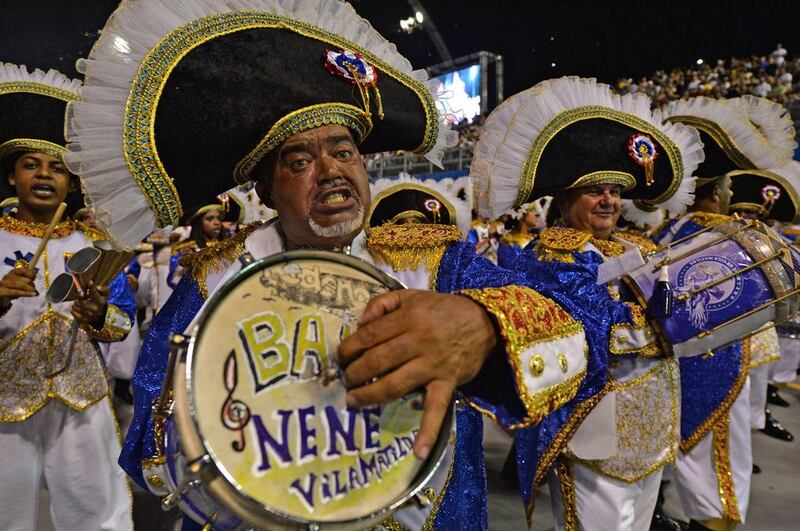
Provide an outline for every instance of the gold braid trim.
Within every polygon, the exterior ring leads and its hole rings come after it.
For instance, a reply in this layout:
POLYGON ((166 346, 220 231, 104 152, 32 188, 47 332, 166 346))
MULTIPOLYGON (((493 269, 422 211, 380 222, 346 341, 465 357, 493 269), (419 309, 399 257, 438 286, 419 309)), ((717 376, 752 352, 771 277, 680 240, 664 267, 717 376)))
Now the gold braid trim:
POLYGON ((560 456, 556 464, 562 502, 564 526, 565 531, 579 531, 579 527, 577 517, 577 503, 573 473, 573 463, 565 456, 560 456))
POLYGON ((713 425, 713 441, 714 463, 717 476, 720 499, 725 520, 732 522, 743 522, 739 512, 731 466, 730 455, 730 436, 729 432, 730 426, 730 420, 727 412, 713 425))
POLYGON ((477 302, 496 318, 505 346, 509 362, 514 372, 517 390, 526 409, 527 416, 525 420, 512 428, 525 426, 537 421, 574 397, 585 374, 585 370, 577 373, 565 381, 538 391, 532 395, 525 382, 521 358, 523 351, 535 344, 558 340, 578 334, 583 330, 581 323, 576 321, 556 303, 529 288, 520 286, 508 286, 503 288, 471 289, 457 292, 477 302))
POLYGON ((683 433, 680 445, 681 451, 686 454, 692 450, 699 442, 720 420, 721 416, 727 416, 731 406, 738 396, 744 384, 749 373, 750 359, 750 353, 749 342, 743 342, 742 347, 742 357, 739 372, 728 394, 718 407, 701 423, 689 437, 683 440, 683 433))
POLYGON ((732 217, 725 215, 706 212, 695 212, 691 214, 691 220, 697 224, 706 227, 712 227, 726 222, 733 221, 732 217))
POLYGON ((435 288, 439 265, 448 245, 461 239, 461 233, 457 227, 449 225, 419 224, 397 225, 386 223, 370 230, 367 237, 367 248, 370 254, 380 263, 389 264, 395 271, 404 270, 417 270, 424 261, 425 269, 430 276, 430 288, 435 288))
POLYGON ((592 237, 589 242, 596 247, 605 257, 616 257, 622 254, 627 250, 624 244, 620 242, 609 240, 602 240, 592 237))
MULTIPOLYGON (((541 457, 535 473, 531 492, 535 491, 545 478, 548 471, 562 454, 563 450, 577 429, 588 415, 607 393, 613 389, 613 385, 608 381, 603 389, 590 398, 578 404, 562 428, 554 438, 548 449, 541 457)), ((526 509, 527 518, 530 525, 535 506, 535 497, 532 497, 526 509)))
POLYGON ((243 229, 233 236, 220 242, 214 246, 210 246, 196 252, 188 254, 180 258, 179 264, 190 273, 198 284, 203 298, 207 298, 208 294, 205 280, 208 274, 220 269, 234 260, 244 252, 244 242, 250 234, 263 224, 260 220, 247 225, 243 229))
MULTIPOLYGON (((5 230, 11 233, 25 236, 42 238, 46 232, 47 224, 30 221, 23 221, 11 216, 0 217, 0 229, 5 230)), ((76 224, 70 220, 66 220, 56 225, 50 239, 55 239, 68 236, 76 230, 76 224)))
POLYGON ((614 235, 626 241, 627 242, 635 244, 643 253, 647 253, 652 252, 658 249, 658 246, 645 236, 632 231, 627 230, 625 231, 615 231, 614 235))
POLYGON ((536 253, 540 260, 545 261, 558 261, 570 263, 574 262, 573 252, 580 250, 584 245, 592 239, 592 235, 586 232, 564 227, 550 227, 540 234, 536 247, 536 253))

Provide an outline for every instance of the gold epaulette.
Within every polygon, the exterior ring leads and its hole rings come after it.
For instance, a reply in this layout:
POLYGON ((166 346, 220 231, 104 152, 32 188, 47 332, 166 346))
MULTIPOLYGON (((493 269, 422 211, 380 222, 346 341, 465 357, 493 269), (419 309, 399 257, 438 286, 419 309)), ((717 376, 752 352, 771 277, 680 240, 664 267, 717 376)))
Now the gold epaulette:
POLYGON ((630 231, 618 231, 614 233, 614 235, 625 241, 635 245, 644 253, 654 252, 657 248, 657 245, 643 235, 630 231))
POLYGON ((431 282, 435 283, 436 275, 439 264, 449 244, 461 239, 461 233, 457 227, 450 225, 428 224, 417 224, 395 225, 388 222, 378 227, 371 229, 367 236, 367 248, 370 254, 378 261, 389 265, 396 271, 405 270, 416 270, 424 261, 426 270, 431 276, 431 282))
POLYGON ((536 252, 539 259, 545 261, 561 261, 570 263, 574 261, 573 252, 578 251, 588 242, 592 239, 592 234, 579 230, 563 227, 551 227, 542 232, 539 236, 536 246, 536 252))
POLYGON ((501 237, 500 244, 513 245, 520 247, 524 247, 532 240, 532 236, 529 234, 524 234, 516 232, 508 232, 501 237))
POLYGON ((230 263, 244 252, 244 243, 247 237, 255 230, 263 224, 260 220, 247 225, 234 235, 216 244, 186 255, 180 258, 179 263, 197 282, 201 289, 201 293, 206 299, 205 279, 209 272, 217 271, 230 263))
POLYGON ((103 231, 94 227, 89 226, 81 222, 76 222, 76 225, 80 231, 82 231, 91 241, 108 240, 109 236, 103 231))
POLYGON ((695 212, 691 214, 691 220, 699 225, 706 227, 710 227, 733 220, 732 217, 725 215, 706 212, 695 212))
POLYGON ((197 250, 197 243, 193 240, 185 240, 187 241, 180 242, 176 244, 171 247, 171 253, 173 256, 179 253, 190 253, 197 250))

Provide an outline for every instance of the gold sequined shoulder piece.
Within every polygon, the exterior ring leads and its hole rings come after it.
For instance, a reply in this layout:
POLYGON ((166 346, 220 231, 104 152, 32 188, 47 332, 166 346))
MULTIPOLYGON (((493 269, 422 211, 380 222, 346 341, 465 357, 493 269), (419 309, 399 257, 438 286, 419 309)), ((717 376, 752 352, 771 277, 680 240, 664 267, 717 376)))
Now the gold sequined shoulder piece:
POLYGON ((240 231, 228 239, 222 240, 219 244, 182 256, 178 263, 187 270, 198 282, 203 283, 208 273, 219 269, 221 265, 229 263, 236 259, 244 250, 244 243, 247 237, 262 224, 261 220, 247 225, 240 231))
MULTIPOLYGON (((176 255, 179 253, 189 253, 198 250, 196 243, 192 240, 186 240, 188 241, 181 242, 172 246, 171 251, 171 255, 176 255)), ((210 247, 213 245, 209 245, 210 247)))
POLYGON ((550 227, 540 234, 536 245, 537 255, 540 260, 551 261, 573 262, 574 260, 572 253, 581 249, 593 236, 589 233, 574 229, 563 227, 550 227))
POLYGON ((424 262, 426 270, 430 275, 431 286, 435 286, 439 264, 449 244, 461 239, 461 233, 457 227, 449 225, 427 224, 417 224, 397 225, 386 223, 370 230, 367 237, 367 248, 369 252, 377 261, 390 265, 395 271, 406 270, 415 270, 424 262))
POLYGON ((691 217, 692 221, 704 227, 709 227, 734 220, 732 217, 725 215, 706 212, 694 212, 691 217))
POLYGON ((643 235, 630 231, 618 231, 613 234, 627 242, 635 244, 642 252, 647 253, 655 251, 657 249, 657 245, 643 235))
MULTIPOLYGON (((20 220, 11 216, 0 217, 0 229, 5 230, 11 233, 20 235, 40 238, 43 237, 47 228, 47 224, 20 220)), ((66 220, 56 225, 50 239, 55 239, 68 236, 74 232, 76 228, 75 223, 70 220, 66 220)))

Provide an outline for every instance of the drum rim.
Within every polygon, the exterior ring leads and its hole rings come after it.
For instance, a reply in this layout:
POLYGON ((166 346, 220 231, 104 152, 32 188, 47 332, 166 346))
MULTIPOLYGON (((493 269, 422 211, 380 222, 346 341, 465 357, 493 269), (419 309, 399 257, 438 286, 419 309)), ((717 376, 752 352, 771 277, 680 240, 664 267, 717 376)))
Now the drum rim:
MULTIPOLYGON (((390 504, 371 513, 347 520, 312 520, 288 514, 254 499, 231 476, 226 467, 218 466, 221 462, 210 448, 198 424, 194 396, 193 360, 196 343, 212 312, 204 311, 192 328, 185 355, 185 361, 177 364, 176 371, 183 365, 186 393, 185 407, 196 436, 200 440, 203 452, 211 458, 211 465, 221 480, 233 490, 248 511, 257 513, 269 520, 279 519, 292 525, 306 526, 312 523, 331 528, 368 524, 393 513, 420 492, 432 479, 445 457, 454 415, 455 397, 444 418, 437 438, 428 457, 412 483, 390 504)), ((393 290, 407 288, 404 284, 373 265, 357 257, 337 252, 308 249, 301 249, 271 255, 250 263, 225 282, 205 304, 209 310, 214 307, 249 276, 247 272, 260 270, 296 260, 322 260, 350 266, 367 275, 393 290)), ((237 507, 231 507, 219 500, 227 508, 244 519, 237 507)))

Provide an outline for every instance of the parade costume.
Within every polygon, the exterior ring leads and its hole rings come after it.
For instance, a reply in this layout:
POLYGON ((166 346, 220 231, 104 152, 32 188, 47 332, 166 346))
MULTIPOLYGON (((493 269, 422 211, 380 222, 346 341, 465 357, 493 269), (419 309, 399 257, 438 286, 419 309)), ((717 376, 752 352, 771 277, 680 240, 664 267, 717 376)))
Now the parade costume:
MULTIPOLYGON (((87 79, 102 77, 103 61, 119 54, 116 38, 125 41, 132 69, 142 64, 132 86, 124 79, 108 80, 110 91, 130 93, 130 100, 158 110, 153 127, 163 132, 153 140, 129 104, 125 120, 133 131, 119 129, 120 104, 106 106, 102 124, 118 128, 115 149, 120 152, 119 138, 145 140, 139 151, 117 154, 118 171, 108 179, 133 191, 136 200, 109 195, 91 169, 95 163, 110 164, 101 139, 95 133, 103 99, 89 100, 73 107, 73 138, 79 144, 68 156, 70 167, 85 168, 88 194, 113 214, 110 229, 119 240, 132 245, 157 224, 165 225, 230 185, 230 177, 248 180, 259 161, 293 134, 330 124, 345 125, 363 152, 410 149, 436 161, 456 136, 443 130, 423 71, 416 71, 347 4, 333 1, 286 4, 275 2, 198 2, 190 13, 174 11, 172 2, 128 1, 114 14, 86 64, 87 79), (160 26, 164 17, 149 16, 157 9, 167 10, 186 25, 175 27, 160 26), (164 61, 170 68, 151 76, 150 61, 164 61), (193 112, 209 98, 223 100, 205 108, 214 116, 193 112), (159 152, 159 167, 152 167, 144 156, 147 150, 159 152), (160 102, 142 87, 163 86, 160 102), (205 131, 200 139, 183 135, 187 127, 205 131), (285 94, 285 99, 261 97, 265 93, 285 94), (186 124, 187 116, 198 116, 198 123, 186 124), (187 52, 174 61, 177 46, 187 52)), ((586 369, 583 327, 552 300, 518 283, 519 277, 497 269, 474 253, 455 227, 428 224, 401 226, 384 224, 356 237, 351 252, 385 270, 409 287, 461 293, 481 304, 497 320, 507 352, 491 359, 477 378, 462 388, 471 403, 510 428, 528 426, 572 397, 586 369)), ((169 333, 185 331, 212 293, 243 266, 235 259, 246 249, 255 259, 280 253, 286 248, 279 220, 249 226, 234 237, 183 258, 186 274, 150 327, 134 377, 135 415, 119 462, 140 485, 162 494, 165 458, 160 444, 161 428, 149 415, 161 389, 167 364, 169 333)), ((429 506, 402 510, 382 522, 388 530, 434 526, 441 529, 486 528, 486 488, 481 445, 482 421, 475 409, 467 407, 458 410, 448 451, 450 466, 441 466, 432 479, 429 506)), ((210 516, 196 519, 209 524, 210 516)))
POLYGON ((546 197, 533 202, 529 204, 525 204, 516 209, 512 209, 506 214, 512 218, 514 224, 520 224, 529 211, 536 211, 538 218, 538 225, 535 227, 530 227, 526 233, 521 233, 516 228, 504 234, 500 239, 497 252, 497 262, 499 266, 508 269, 513 269, 514 264, 524 248, 534 239, 534 235, 529 231, 534 230, 538 231, 544 227, 548 209, 552 198, 546 197))
MULTIPOLYGON (((681 429, 681 451, 675 471, 675 482, 685 512, 688 517, 710 527, 717 526, 727 527, 744 521, 748 506, 752 461, 750 434, 749 375, 753 346, 759 359, 770 354, 762 354, 760 347, 765 343, 756 339, 737 343, 716 351, 714 355, 680 359, 682 394, 681 429)), ((740 104, 699 97, 670 104, 659 115, 668 122, 689 124, 697 129, 703 141, 706 158, 697 171, 698 185, 713 186, 715 181, 729 172, 744 170, 758 174, 761 170, 781 165, 783 153, 760 132, 766 129, 762 115, 752 119, 742 112, 740 104)), ((656 236, 655 241, 663 245, 730 220, 729 216, 700 212, 695 212, 673 220, 656 236)), ((760 177, 751 176, 739 182, 740 199, 733 197, 731 203, 753 203, 755 195, 762 196, 761 206, 776 209, 774 213, 786 213, 787 204, 791 205, 794 192, 785 193, 779 202, 760 177)))
MULTIPOLYGON (((562 293, 554 298, 584 324, 591 353, 588 373, 575 399, 546 418, 538 425, 516 435, 518 458, 538 463, 533 477, 520 468, 520 482, 530 495, 551 468, 551 487, 557 529, 648 529, 657 497, 662 466, 674 460, 678 445, 680 400, 677 362, 662 351, 639 303, 630 299, 615 280, 608 286, 596 286, 597 273, 603 262, 636 247, 644 254, 656 248, 649 240, 631 233, 612 233, 610 241, 597 239, 590 233, 557 225, 545 230, 520 256, 514 267, 538 289, 548 285, 562 293)), ((507 100, 488 117, 481 141, 477 145, 471 171, 481 206, 491 215, 543 195, 554 195, 569 189, 595 185, 618 185, 626 202, 623 213, 641 220, 659 206, 678 212, 690 201, 694 182, 690 175, 703 157, 698 135, 688 128, 662 124, 651 115, 649 98, 642 95, 620 97, 592 79, 563 78, 544 82, 507 100)))
MULTIPOLYGON (((78 329, 71 363, 64 372, 48 378, 47 369, 72 322, 71 303, 50 303, 44 298, 52 280, 65 271, 67 258, 103 236, 99 232, 66 220, 57 225, 38 263, 35 284, 38 295, 15 299, 0 318, 0 447, 0 528, 12 530, 34 529, 37 523, 40 489, 45 486, 50 493, 51 515, 56 529, 131 529, 131 493, 126 479, 114 462, 120 449, 118 428, 110 406, 109 389, 98 343, 118 341, 130 331, 135 306, 124 276, 119 274, 111 284, 106 315, 101 330, 85 325, 78 329)), ((59 158, 63 155, 63 119, 66 102, 77 100, 80 83, 69 79, 54 70, 27 72, 26 68, 4 63, 0 67, 0 159, 21 152, 39 152, 59 158)), ((47 225, 8 217, 0 218, 1 277, 16 267, 27 267, 38 247, 47 225)))

